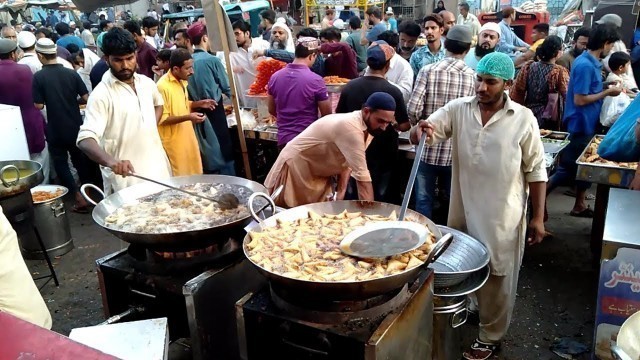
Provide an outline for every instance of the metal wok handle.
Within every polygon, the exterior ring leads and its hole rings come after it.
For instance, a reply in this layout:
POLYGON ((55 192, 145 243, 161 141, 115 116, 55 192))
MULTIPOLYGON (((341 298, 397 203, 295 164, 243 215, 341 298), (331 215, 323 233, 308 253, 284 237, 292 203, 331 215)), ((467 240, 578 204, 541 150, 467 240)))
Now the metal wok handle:
POLYGON ((451 233, 447 233, 440 238, 436 243, 424 262, 426 265, 430 264, 435 261, 444 253, 451 243, 453 239, 453 235, 451 233))
POLYGON ((249 197, 248 202, 248 207, 251 214, 252 218, 256 221, 262 226, 263 220, 256 214, 262 211, 265 207, 261 208, 257 213, 254 208, 254 202, 255 198, 260 197, 265 198, 268 202, 267 206, 271 206, 274 214, 276 211, 276 207, 275 203, 272 198, 268 195, 264 193, 260 192, 255 192, 249 197))
POLYGON ((630 356, 626 354, 626 352, 616 345, 611 345, 611 353, 614 359, 617 360, 632 360, 630 356))
POLYGON ((5 187, 10 187, 15 185, 19 183, 20 177, 20 172, 18 168, 16 166, 12 165, 7 165, 1 168, 0 171, 0 179, 2 183, 5 187), (16 175, 16 179, 12 181, 7 181, 5 178, 5 173, 10 170, 11 170, 15 171, 16 175))
POLYGON ((83 184, 80 189, 80 191, 85 200, 95 206, 99 205, 93 199, 89 197, 86 191, 87 188, 90 188, 96 191, 101 195, 103 199, 106 197, 102 189, 92 184, 83 184))

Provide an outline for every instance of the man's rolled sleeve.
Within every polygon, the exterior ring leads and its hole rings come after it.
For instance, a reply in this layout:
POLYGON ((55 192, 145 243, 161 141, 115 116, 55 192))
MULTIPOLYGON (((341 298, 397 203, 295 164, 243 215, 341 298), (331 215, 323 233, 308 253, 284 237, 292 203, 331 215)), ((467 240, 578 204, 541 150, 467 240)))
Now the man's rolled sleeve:
POLYGON ((95 92, 89 97, 85 113, 84 121, 79 130, 76 142, 77 146, 82 140, 89 139, 93 139, 100 145, 107 124, 106 119, 111 118, 109 111, 109 107, 107 104, 107 100, 104 94, 95 92))
POLYGON ((427 118, 427 121, 434 126, 434 131, 431 137, 426 140, 426 144, 431 145, 435 145, 443 142, 447 140, 451 137, 452 133, 452 118, 450 112, 452 111, 449 105, 450 103, 439 109, 427 118))
POLYGON ((351 176, 358 181, 363 182, 370 182, 372 181, 370 173, 367 166, 366 157, 366 149, 364 139, 364 133, 359 129, 345 122, 346 126, 336 130, 336 134, 335 143, 345 158, 348 165, 352 170, 351 176))
POLYGON ((544 157, 544 147, 542 141, 540 140, 538 124, 536 119, 530 111, 526 111, 530 114, 524 119, 530 123, 529 129, 525 134, 520 143, 522 154, 522 169, 525 175, 525 178, 528 183, 539 182, 546 182, 548 178, 546 170, 546 165, 544 157))

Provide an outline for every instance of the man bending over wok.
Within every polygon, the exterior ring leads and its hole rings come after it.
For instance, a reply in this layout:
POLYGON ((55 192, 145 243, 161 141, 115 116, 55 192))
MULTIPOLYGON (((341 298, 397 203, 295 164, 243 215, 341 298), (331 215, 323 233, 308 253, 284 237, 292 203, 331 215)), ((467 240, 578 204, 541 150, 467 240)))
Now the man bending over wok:
POLYGON ((344 198, 350 176, 355 178, 360 200, 374 200, 371 178, 367 165, 365 151, 375 135, 382 133, 395 120, 394 116, 396 105, 394 98, 387 93, 376 92, 369 97, 361 110, 340 114, 331 114, 317 120, 285 146, 265 180, 265 185, 270 192, 284 184, 283 192, 274 200, 278 206, 289 208, 307 204, 325 201, 332 192, 332 178, 337 176, 337 200, 344 198))

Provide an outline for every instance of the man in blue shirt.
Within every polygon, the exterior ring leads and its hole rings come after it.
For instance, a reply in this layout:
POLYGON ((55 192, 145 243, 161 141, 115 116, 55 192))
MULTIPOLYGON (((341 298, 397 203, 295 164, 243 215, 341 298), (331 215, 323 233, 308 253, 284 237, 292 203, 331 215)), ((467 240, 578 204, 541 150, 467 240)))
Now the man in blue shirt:
POLYGON ((442 36, 444 32, 444 20, 439 14, 430 14, 424 18, 424 30, 428 44, 416 50, 411 56, 409 61, 414 73, 414 78, 417 76, 421 68, 427 65, 440 61, 447 55, 443 45, 442 36))
MULTIPOLYGON (((595 26, 590 33, 586 51, 576 58, 572 66, 568 88, 563 123, 570 135, 570 143, 564 151, 556 173, 550 178, 547 187, 547 195, 558 186, 571 182, 575 179, 577 168, 576 161, 596 132, 603 100, 607 96, 616 96, 620 94, 622 88, 618 86, 603 88, 601 58, 605 57, 611 50, 615 42, 621 39, 615 27, 607 24, 595 26)), ((585 202, 586 191, 590 186, 589 182, 576 181, 576 199, 570 215, 578 217, 593 217, 593 210, 588 207, 585 202)))
POLYGON ((367 45, 377 40, 378 36, 383 32, 387 30, 386 24, 382 22, 382 12, 380 8, 376 6, 371 7, 367 8, 365 16, 366 20, 366 25, 373 24, 373 27, 366 34, 366 36, 361 38, 361 45, 367 45))
POLYGON ((68 24, 64 22, 58 22, 55 27, 56 32, 61 36, 56 43, 59 46, 66 48, 68 44, 73 44, 77 45, 79 49, 85 48, 85 44, 80 38, 73 35, 68 24))
POLYGON ((505 53, 514 58, 516 51, 525 52, 529 47, 529 45, 517 36, 511 27, 512 22, 515 21, 516 15, 515 9, 511 7, 507 7, 502 10, 502 19, 499 24, 501 32, 500 40, 497 47, 497 51, 505 53))

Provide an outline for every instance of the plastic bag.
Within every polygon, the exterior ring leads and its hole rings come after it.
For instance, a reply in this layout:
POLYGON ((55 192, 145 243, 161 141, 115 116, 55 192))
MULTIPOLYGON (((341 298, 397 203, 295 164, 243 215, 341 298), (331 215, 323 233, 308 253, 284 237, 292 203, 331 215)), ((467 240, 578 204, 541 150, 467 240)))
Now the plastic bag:
POLYGON ((598 155, 603 158, 611 161, 622 162, 634 162, 640 160, 640 143, 637 142, 635 135, 636 121, 640 116, 640 96, 636 98, 619 117, 607 134, 598 148, 598 155))
POLYGON ((624 93, 622 93, 617 96, 613 97, 609 96, 605 98, 602 107, 600 115, 600 122, 603 126, 610 127, 612 126, 629 105, 631 103, 631 99, 624 93))

